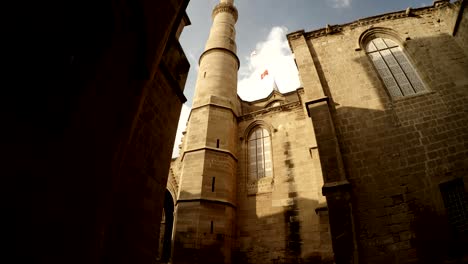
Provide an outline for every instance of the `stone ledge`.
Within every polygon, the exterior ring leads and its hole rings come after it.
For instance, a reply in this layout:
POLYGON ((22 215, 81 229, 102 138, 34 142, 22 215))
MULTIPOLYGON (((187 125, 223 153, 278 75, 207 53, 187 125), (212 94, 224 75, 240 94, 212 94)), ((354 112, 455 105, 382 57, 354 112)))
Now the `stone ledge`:
POLYGON ((436 1, 432 6, 428 6, 419 8, 411 8, 404 10, 394 12, 386 13, 379 15, 364 18, 356 20, 352 22, 338 25, 326 25, 326 27, 308 32, 305 32, 302 30, 291 33, 287 35, 288 40, 293 40, 303 36, 307 39, 312 39, 324 36, 343 32, 346 28, 353 29, 362 26, 367 26, 375 24, 384 21, 393 20, 415 16, 415 17, 426 14, 433 13, 435 10, 451 5, 459 6, 461 1, 459 1, 452 3, 451 3, 444 0, 440 1, 436 1))
POLYGON ((328 212, 328 206, 319 206, 321 207, 317 207, 315 210, 315 211, 317 215, 321 213, 322 212, 328 212))
POLYGON ((290 110, 301 106, 300 101, 296 101, 298 102, 294 102, 274 107, 267 108, 252 112, 248 114, 241 116, 236 119, 239 121, 243 121, 253 119, 257 116, 259 116, 267 114, 273 112, 277 112, 290 110))
POLYGON ((198 148, 194 149, 187 150, 183 153, 181 158, 181 162, 183 161, 186 154, 203 150, 207 150, 222 153, 227 154, 233 158, 237 163, 238 159, 233 153, 228 150, 221 149, 210 147, 205 146, 205 147, 198 148))
POLYGON ((348 191, 351 189, 351 185, 347 180, 343 180, 341 181, 337 181, 325 183, 322 188, 322 194, 325 196, 330 193, 337 192, 339 192, 343 190, 348 191))
POLYGON ((239 70, 240 66, 240 61, 236 53, 226 48, 220 47, 215 47, 207 50, 202 53, 199 59, 199 65, 201 65, 201 62, 204 57, 210 53, 215 52, 213 51, 218 51, 225 52, 233 56, 235 59, 237 63, 238 67, 237 69, 239 70))

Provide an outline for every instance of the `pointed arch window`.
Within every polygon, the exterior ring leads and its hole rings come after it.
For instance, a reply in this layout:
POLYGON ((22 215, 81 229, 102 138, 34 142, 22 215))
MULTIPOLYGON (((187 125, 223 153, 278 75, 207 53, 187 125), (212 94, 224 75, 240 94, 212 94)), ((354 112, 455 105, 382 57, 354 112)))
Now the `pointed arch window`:
POLYGON ((402 49, 395 41, 387 38, 375 38, 367 42, 365 49, 368 56, 369 56, 383 81, 391 97, 396 98, 413 95, 418 93, 425 92, 426 90, 420 78, 402 49))
POLYGON ((258 180, 265 177, 272 177, 272 162, 271 143, 271 139, 268 131, 264 128, 260 127, 255 127, 250 133, 247 144, 248 144, 248 173, 249 179, 254 180, 258 180))

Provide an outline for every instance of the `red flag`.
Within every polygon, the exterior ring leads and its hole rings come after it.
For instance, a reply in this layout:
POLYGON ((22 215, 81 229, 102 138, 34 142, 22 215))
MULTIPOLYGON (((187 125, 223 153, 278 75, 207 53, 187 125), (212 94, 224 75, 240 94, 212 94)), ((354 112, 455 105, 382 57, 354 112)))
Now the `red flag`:
POLYGON ((261 78, 263 81, 263 79, 267 74, 268 76, 268 70, 265 70, 264 73, 261 74, 261 78))

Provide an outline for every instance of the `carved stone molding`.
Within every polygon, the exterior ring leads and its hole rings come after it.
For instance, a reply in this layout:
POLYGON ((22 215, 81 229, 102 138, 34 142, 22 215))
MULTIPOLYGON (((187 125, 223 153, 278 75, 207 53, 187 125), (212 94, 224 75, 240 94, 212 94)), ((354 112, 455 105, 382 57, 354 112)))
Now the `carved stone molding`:
POLYGON ((294 40, 300 38, 305 32, 304 30, 301 30, 287 34, 288 39, 290 40, 294 40))
POLYGON ((284 111, 287 111, 301 106, 301 103, 298 101, 290 103, 281 105, 280 106, 272 107, 260 110, 241 116, 236 119, 239 121, 243 121, 253 119, 258 116, 261 116, 266 114, 284 111))
MULTIPOLYGON (((428 7, 416 8, 417 9, 410 8, 402 11, 396 12, 360 19, 350 23, 339 25, 328 25, 324 28, 308 32, 304 34, 307 39, 311 39, 333 34, 339 33, 347 29, 354 29, 359 27, 372 25, 384 21, 393 20, 415 16, 415 17, 426 14, 432 13, 436 10, 449 5, 452 5, 450 2, 442 1, 436 5, 428 7)), ((453 5, 457 5, 460 3, 456 2, 453 5)))
POLYGON ((225 3, 220 3, 213 9, 212 16, 213 19, 218 14, 222 12, 227 12, 231 14, 232 14, 236 22, 237 22, 238 18, 238 12, 236 8, 236 7, 231 4, 225 3))
POLYGON ((433 2, 433 6, 437 8, 442 7, 448 5, 450 1, 444 0, 436 0, 433 2))

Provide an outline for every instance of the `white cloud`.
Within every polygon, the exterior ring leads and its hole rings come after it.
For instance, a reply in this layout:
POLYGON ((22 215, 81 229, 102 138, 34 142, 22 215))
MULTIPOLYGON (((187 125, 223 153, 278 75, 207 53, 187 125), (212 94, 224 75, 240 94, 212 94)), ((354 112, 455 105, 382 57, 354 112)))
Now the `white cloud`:
POLYGON ((335 8, 342 8, 349 7, 351 5, 351 1, 353 0, 326 0, 335 8))
POLYGON ((266 40, 261 42, 257 43, 255 51, 256 55, 251 56, 246 58, 247 64, 241 67, 239 74, 238 91, 239 96, 244 100, 251 101, 263 98, 267 96, 271 93, 273 80, 275 80, 279 88, 282 93, 291 91, 300 87, 300 83, 297 69, 286 38, 287 29, 284 27, 273 27, 270 32, 266 40), (262 80, 261 75, 266 70, 268 70, 268 76, 262 80))
POLYGON ((172 158, 178 157, 179 155, 179 146, 181 143, 182 136, 182 132, 185 131, 187 123, 191 109, 190 107, 184 104, 182 107, 180 116, 175 140, 173 149, 172 158))

